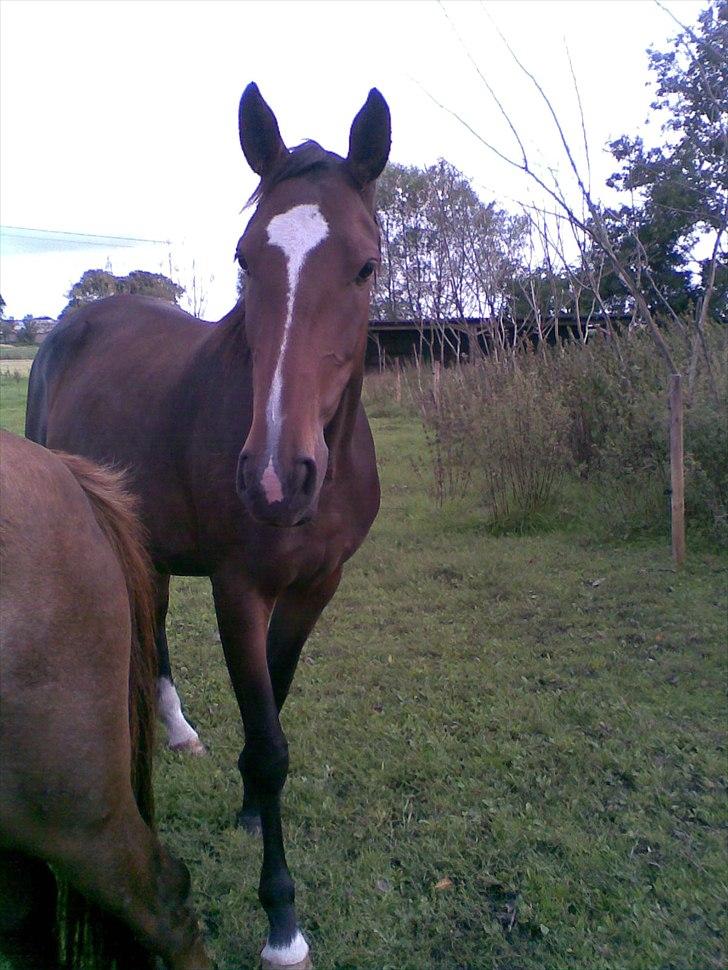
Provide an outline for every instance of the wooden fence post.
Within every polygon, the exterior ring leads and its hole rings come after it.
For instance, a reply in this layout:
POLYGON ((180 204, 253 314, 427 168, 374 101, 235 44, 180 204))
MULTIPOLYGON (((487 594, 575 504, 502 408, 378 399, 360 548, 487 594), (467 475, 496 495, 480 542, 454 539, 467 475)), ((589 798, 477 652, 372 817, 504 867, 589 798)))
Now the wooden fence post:
POLYGON ((675 566, 680 569, 683 565, 685 558, 684 476, 683 429, 683 405, 681 375, 673 372, 670 376, 669 389, 670 438, 671 487, 671 517, 672 553, 675 566))
POLYGON ((402 392, 401 379, 401 368, 399 356, 395 356, 395 399, 397 404, 401 403, 402 392))

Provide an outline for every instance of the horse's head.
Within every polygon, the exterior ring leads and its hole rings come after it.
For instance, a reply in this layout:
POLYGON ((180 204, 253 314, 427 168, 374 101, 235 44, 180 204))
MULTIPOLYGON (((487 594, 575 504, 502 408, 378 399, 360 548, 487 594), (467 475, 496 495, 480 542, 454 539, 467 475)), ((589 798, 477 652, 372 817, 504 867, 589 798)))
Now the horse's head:
POLYGON ((390 116, 385 100, 374 88, 351 126, 348 157, 343 159, 310 142, 289 151, 281 139, 276 118, 253 83, 241 97, 239 117, 241 145, 247 161, 262 180, 256 192, 257 208, 237 246, 237 257, 245 274, 245 328, 252 359, 253 421, 238 462, 236 488, 242 500, 255 519, 279 526, 294 526, 314 516, 321 488, 329 466, 329 447, 354 416, 345 412, 358 404, 367 334, 370 291, 380 257, 378 232, 374 214, 374 183, 387 161, 390 145, 390 116))

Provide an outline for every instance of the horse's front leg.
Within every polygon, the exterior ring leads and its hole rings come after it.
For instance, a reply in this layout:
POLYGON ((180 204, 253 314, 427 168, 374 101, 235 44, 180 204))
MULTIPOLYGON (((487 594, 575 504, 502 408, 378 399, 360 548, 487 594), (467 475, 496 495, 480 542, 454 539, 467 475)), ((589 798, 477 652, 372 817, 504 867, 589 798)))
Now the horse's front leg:
POLYGON ((238 762, 244 786, 259 807, 263 839, 263 861, 258 895, 269 919, 269 935, 261 956, 263 970, 302 970, 311 966, 307 944, 298 927, 294 904, 295 888, 285 860, 280 810, 280 798, 288 770, 288 745, 280 725, 266 657, 266 636, 273 603, 245 585, 239 570, 223 570, 212 577, 213 591, 220 635, 228 668, 244 725, 245 743, 238 762))
MULTIPOLYGON (((283 592, 276 601, 270 621, 267 637, 267 652, 268 664, 275 701, 279 714, 287 697, 303 647, 322 612, 333 596, 340 582, 342 571, 340 566, 321 582, 303 587, 291 587, 283 592)), ((253 792, 245 785, 243 804, 237 823, 252 835, 260 832, 260 819, 259 808, 253 792)))

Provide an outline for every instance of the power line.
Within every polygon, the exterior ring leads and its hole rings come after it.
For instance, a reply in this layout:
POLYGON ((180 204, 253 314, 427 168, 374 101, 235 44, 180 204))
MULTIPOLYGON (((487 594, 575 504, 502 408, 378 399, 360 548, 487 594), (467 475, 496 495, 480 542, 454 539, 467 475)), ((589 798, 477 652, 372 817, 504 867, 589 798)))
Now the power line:
POLYGON ((102 242, 135 243, 158 245, 170 245, 170 240, 146 239, 147 238, 96 234, 25 227, 7 226, 0 226, 0 234, 13 237, 33 239, 45 239, 52 240, 56 238, 60 241, 74 242, 82 244, 88 241, 98 240, 102 242))

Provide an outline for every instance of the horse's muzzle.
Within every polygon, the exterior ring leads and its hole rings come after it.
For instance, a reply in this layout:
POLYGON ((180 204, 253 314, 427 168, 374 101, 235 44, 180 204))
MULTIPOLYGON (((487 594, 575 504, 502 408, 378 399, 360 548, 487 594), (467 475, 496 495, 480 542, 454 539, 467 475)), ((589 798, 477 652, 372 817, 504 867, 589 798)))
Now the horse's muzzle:
POLYGON ((273 458, 269 456, 265 465, 245 450, 239 456, 236 474, 236 491, 250 515, 257 521, 279 527, 294 527, 309 521, 315 512, 318 494, 318 473, 316 461, 309 456, 297 458, 286 471, 279 471, 274 465, 273 458))

